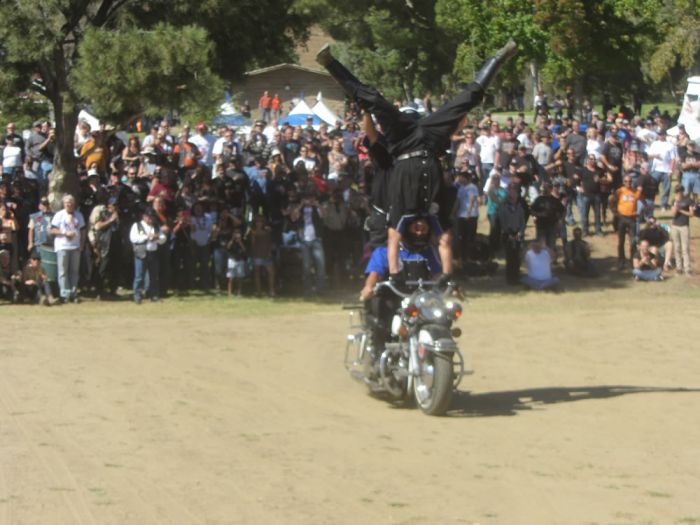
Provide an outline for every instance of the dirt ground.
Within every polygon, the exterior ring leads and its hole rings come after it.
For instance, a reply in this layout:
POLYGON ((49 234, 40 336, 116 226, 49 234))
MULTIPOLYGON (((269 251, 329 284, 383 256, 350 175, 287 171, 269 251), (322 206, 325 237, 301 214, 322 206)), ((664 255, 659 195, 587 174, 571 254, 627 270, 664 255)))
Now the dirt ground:
POLYGON ((465 379, 447 418, 430 418, 413 409, 399 409, 366 395, 364 387, 349 377, 342 364, 346 316, 336 305, 280 304, 266 313, 255 313, 262 301, 250 300, 234 313, 216 304, 197 309, 172 302, 156 305, 86 303, 50 309, 27 307, 0 307, 5 338, 0 345, 0 524, 177 523, 326 524, 361 523, 602 524, 700 524, 700 424, 700 336, 698 287, 678 279, 670 282, 606 287, 549 294, 475 291, 460 324, 464 331, 460 344, 474 373, 465 379))

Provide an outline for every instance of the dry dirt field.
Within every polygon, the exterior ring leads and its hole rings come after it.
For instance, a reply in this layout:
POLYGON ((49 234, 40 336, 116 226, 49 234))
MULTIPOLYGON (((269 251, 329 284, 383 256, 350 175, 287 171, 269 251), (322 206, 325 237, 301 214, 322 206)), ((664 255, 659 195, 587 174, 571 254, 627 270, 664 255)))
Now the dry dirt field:
POLYGON ((49 309, 27 306, 0 306, 3 337, 0 343, 0 524, 426 524, 700 524, 700 289, 696 281, 675 278, 663 283, 632 283, 628 276, 584 284, 568 280, 561 295, 505 290, 501 275, 466 285, 472 300, 459 324, 464 332, 460 344, 474 373, 465 379, 447 417, 430 418, 413 409, 398 409, 372 397, 349 377, 342 364, 347 318, 336 304, 214 298, 173 299, 160 304, 86 303, 49 309))

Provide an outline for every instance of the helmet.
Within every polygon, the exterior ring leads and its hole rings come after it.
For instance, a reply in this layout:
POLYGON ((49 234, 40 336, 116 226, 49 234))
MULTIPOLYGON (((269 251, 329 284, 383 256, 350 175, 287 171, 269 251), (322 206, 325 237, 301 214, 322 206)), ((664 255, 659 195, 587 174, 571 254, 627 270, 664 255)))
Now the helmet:
POLYGON ((427 248, 430 243, 431 231, 430 222, 426 217, 416 216, 409 221, 405 226, 403 230, 401 243, 405 249, 411 252, 419 252, 427 248))

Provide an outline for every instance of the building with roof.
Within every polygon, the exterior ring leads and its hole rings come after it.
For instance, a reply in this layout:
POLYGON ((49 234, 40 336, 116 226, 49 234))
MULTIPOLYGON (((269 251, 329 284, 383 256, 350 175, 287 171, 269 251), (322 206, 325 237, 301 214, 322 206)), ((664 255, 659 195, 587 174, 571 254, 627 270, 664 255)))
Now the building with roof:
POLYGON ((259 99, 264 91, 268 91, 270 96, 278 94, 282 102, 282 114, 286 115, 292 107, 292 100, 303 98, 313 106, 318 92, 322 93, 324 103, 339 115, 343 115, 344 99, 344 94, 342 89, 326 71, 306 67, 295 64, 284 63, 247 72, 242 85, 236 86, 235 90, 240 101, 248 100, 254 118, 259 118, 261 113, 257 106, 259 99))

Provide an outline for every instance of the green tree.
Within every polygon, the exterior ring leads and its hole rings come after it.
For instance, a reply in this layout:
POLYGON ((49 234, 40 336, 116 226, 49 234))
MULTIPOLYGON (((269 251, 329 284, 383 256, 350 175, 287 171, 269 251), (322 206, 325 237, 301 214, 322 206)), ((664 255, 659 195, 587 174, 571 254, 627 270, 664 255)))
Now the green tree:
POLYGON ((187 113, 209 112, 222 85, 220 78, 235 78, 249 66, 270 59, 291 56, 295 39, 304 37, 307 15, 294 11, 292 0, 249 0, 233 2, 226 0, 15 0, 4 0, 0 14, 0 96, 5 99, 30 90, 39 91, 51 102, 59 140, 50 189, 54 196, 78 190, 78 184, 73 153, 73 135, 79 111, 84 104, 91 103, 98 109, 98 116, 118 119, 146 111, 157 112, 162 109, 182 109, 187 113))
POLYGON ((340 42, 338 55, 361 79, 378 87, 389 97, 408 99, 422 95, 425 91, 439 88, 442 75, 450 69, 454 56, 454 47, 441 29, 437 26, 435 18, 435 0, 358 0, 354 2, 343 0, 299 0, 296 8, 305 10, 317 17, 322 27, 335 39, 340 42))

